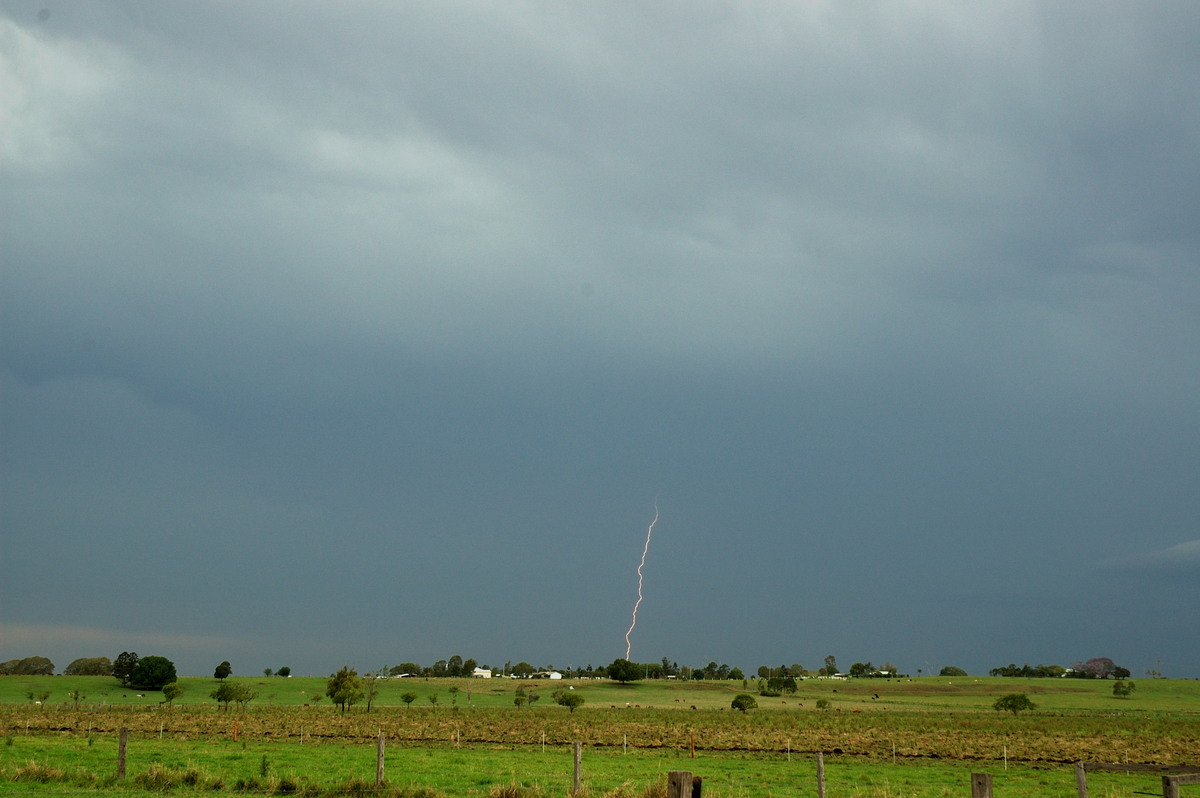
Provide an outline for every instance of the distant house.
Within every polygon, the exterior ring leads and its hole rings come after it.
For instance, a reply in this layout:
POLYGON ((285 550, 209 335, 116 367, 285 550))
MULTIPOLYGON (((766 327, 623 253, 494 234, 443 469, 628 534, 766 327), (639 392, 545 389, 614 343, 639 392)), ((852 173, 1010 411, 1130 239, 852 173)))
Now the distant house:
POLYGON ((555 671, 543 671, 532 674, 532 678, 537 679, 542 679, 561 680, 563 677, 562 673, 555 671))
POLYGON ((483 678, 488 679, 492 678, 492 671, 488 668, 476 667, 473 671, 472 676, 475 678, 483 678))

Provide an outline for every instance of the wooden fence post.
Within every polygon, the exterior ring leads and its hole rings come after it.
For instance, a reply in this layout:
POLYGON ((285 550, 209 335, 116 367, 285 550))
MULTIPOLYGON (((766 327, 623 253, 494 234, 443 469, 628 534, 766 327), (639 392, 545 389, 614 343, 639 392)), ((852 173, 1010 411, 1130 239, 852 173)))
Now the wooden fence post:
POLYGON ((1077 794, 1078 798, 1087 798, 1088 794, 1086 769, 1083 761, 1077 761, 1075 767, 1077 794))
POLYGON ((581 788, 581 765, 582 753, 581 742, 577 741, 574 744, 574 768, 573 787, 572 794, 575 795, 579 793, 581 788))
POLYGON ((823 752, 816 752, 817 785, 818 798, 825 798, 825 774, 823 756, 823 752))
POLYGON ((1189 785, 1200 784, 1200 773, 1187 773, 1178 775, 1162 775, 1162 786, 1164 798, 1180 798, 1180 791, 1179 789, 1181 785, 1189 785))
POLYGON ((992 775, 984 773, 973 773, 971 776, 971 790, 972 798, 992 798, 992 775))
POLYGON ((693 783, 692 774, 687 771, 669 771, 668 775, 667 798, 692 798, 693 783))
POLYGON ((385 737, 381 731, 377 738, 377 760, 375 784, 376 789, 383 787, 385 762, 385 737))
POLYGON ((126 775, 126 754, 128 735, 128 728, 121 728, 119 732, 119 737, 117 767, 117 773, 116 775, 118 780, 124 780, 126 775))

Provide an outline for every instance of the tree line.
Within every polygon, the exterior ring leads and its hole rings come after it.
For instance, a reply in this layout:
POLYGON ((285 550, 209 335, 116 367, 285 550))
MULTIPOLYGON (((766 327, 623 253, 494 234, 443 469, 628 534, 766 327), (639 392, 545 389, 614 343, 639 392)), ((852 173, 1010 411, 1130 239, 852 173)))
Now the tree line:
POLYGON ((1019 667, 1014 664, 993 668, 989 671, 989 675, 996 677, 1057 678, 1104 679, 1113 678, 1119 680, 1127 679, 1132 673, 1126 668, 1116 665, 1112 659, 1105 657, 1096 657, 1083 661, 1075 662, 1070 669, 1059 665, 1041 665, 1032 666, 1027 663, 1019 667))

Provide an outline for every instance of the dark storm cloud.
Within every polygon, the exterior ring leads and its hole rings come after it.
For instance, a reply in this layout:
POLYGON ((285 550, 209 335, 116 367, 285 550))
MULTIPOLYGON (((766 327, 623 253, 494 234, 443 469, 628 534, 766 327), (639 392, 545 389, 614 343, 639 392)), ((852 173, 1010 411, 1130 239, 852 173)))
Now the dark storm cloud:
POLYGON ((925 4, 610 4, 598 9, 452 3, 425 10, 381 4, 95 3, 0 4, 0 236, 3 242, 3 651, 87 657, 172 638, 187 671, 233 656, 301 671, 448 656, 605 662, 622 653, 638 555, 655 493, 663 502, 634 649, 644 659, 756 661, 890 658, 905 668, 1114 657, 1130 666, 1162 659, 1185 671, 1198 653, 1164 628, 1174 606, 1196 604, 1195 580, 1160 590, 1155 563, 1186 563, 1198 531, 1200 283, 1197 9, 1187 3, 1028 6, 925 4), (1142 597, 1136 630, 1086 598, 1108 584, 1142 597))

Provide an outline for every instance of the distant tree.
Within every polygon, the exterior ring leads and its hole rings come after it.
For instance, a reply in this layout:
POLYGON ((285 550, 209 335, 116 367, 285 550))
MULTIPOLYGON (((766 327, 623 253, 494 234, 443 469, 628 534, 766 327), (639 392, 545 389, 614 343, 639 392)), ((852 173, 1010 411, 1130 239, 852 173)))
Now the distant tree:
POLYGON ((280 677, 290 677, 291 671, 290 666, 284 666, 276 670, 276 675, 280 677))
POLYGON ((64 669, 63 674, 69 676, 106 676, 112 674, 113 665, 111 659, 103 657, 80 658, 73 661, 64 669))
POLYGON ((167 684, 163 686, 162 691, 164 698, 169 705, 183 694, 184 690, 182 686, 176 681, 167 684))
POLYGON ((772 669, 768 666, 762 665, 758 667, 756 674, 761 678, 764 679, 770 678, 772 669))
POLYGON ((233 690, 233 700, 244 710, 247 704, 257 696, 257 692, 255 691, 246 683, 239 682, 232 684, 233 690))
POLYGON ((270 667, 263 669, 263 673, 265 677, 270 677, 273 675, 273 671, 270 667))
POLYGON ((86 696, 80 689, 76 688, 68 692, 68 697, 72 699, 74 709, 78 710, 81 702, 86 696))
POLYGON ((1120 680, 1113 682, 1112 694, 1116 697, 1125 698, 1132 695, 1136 688, 1136 684, 1133 681, 1120 680))
POLYGON ((365 710, 369 714, 378 694, 379 684, 383 670, 373 672, 369 672, 362 677, 363 691, 365 699, 365 710))
POLYGON ((447 675, 451 677, 461 677, 463 674, 463 658, 459 655, 456 654, 451 656, 447 663, 447 675))
POLYGON ((437 660, 429 670, 428 675, 435 678, 442 678, 449 675, 448 664, 446 660, 437 660))
POLYGON ((640 680, 642 677, 642 670, 641 666, 621 657, 612 662, 607 669, 608 677, 623 684, 640 680))
POLYGON ((513 666, 511 670, 512 674, 513 675, 519 678, 527 678, 532 675, 535 671, 534 667, 529 663, 522 661, 513 666))
POLYGON ((473 658, 469 658, 464 661, 462 665, 462 676, 472 676, 476 668, 479 667, 479 663, 473 658))
POLYGON ((415 692, 408 691, 408 692, 403 693, 400 697, 403 702, 411 708, 411 704, 415 701, 418 696, 415 692))
POLYGON ((1110 658, 1105 657, 1091 658, 1085 662, 1076 662, 1073 666, 1071 675, 1077 678, 1091 678, 1106 679, 1115 675, 1118 668, 1110 658))
POLYGON ((823 711, 826 710, 830 707, 830 701, 825 698, 819 698, 815 703, 816 708, 823 711))
POLYGON ((1020 711, 1037 709, 1035 704, 1025 693, 1013 693, 998 697, 992 706, 994 710, 1001 711, 1011 711, 1016 717, 1020 711))
POLYGON ((1115 666, 1113 673, 1113 678, 1120 680, 1128 678, 1131 674, 1130 670, 1120 666, 1115 666))
POLYGON ((745 677, 741 669, 737 667, 734 667, 729 671, 728 678, 732 680, 744 680, 745 677))
MULTIPOLYGON (((1060 677, 1066 673, 1066 669, 1057 665, 1042 665, 1032 666, 1027 663, 1020 667, 1013 664, 991 669, 988 674, 992 676, 1036 678, 1060 677)), ((1078 673, 1071 674, 1081 678, 1085 675, 1078 673)))
POLYGON ((834 655, 829 655, 824 658, 824 665, 819 671, 820 674, 826 676, 832 676, 839 673, 834 655))
POLYGON ((797 684, 794 677, 789 675, 785 676, 776 676, 766 680, 767 691, 779 695, 784 693, 793 694, 797 691, 797 684))
POLYGON ((567 707, 572 714, 576 708, 584 704, 585 700, 583 696, 571 690, 559 691, 555 696, 555 702, 560 705, 567 707))
POLYGON ((447 688, 452 697, 452 705, 456 705, 457 699, 458 694, 461 692, 461 688, 457 685, 452 685, 447 688))
POLYGON ((339 706, 343 715, 348 707, 362 700, 364 694, 362 682, 359 678, 356 670, 344 666, 328 679, 325 693, 333 703, 339 706))
POLYGON ((0 663, 0 675, 53 675, 55 667, 52 661, 42 656, 33 656, 0 663))
POLYGON ((956 666, 944 666, 939 673, 940 676, 959 677, 964 677, 968 675, 964 669, 956 666))
POLYGON ((232 668, 229 661, 223 661, 214 668, 214 678, 220 680, 224 680, 232 674, 232 668))
POLYGON ((432 706, 436 707, 439 702, 439 698, 436 692, 427 696, 428 701, 432 706))
POLYGON ((222 681, 214 690, 210 692, 210 697, 212 698, 227 711, 235 696, 234 682, 222 681))
POLYGON ((531 706, 539 700, 540 700, 541 695, 533 690, 529 690, 526 696, 527 705, 531 706))
POLYGON ((161 690, 163 686, 177 680, 176 668, 173 662, 165 657, 152 655, 140 659, 130 675, 129 680, 131 686, 138 689, 153 690, 161 690))
POLYGON ((513 703, 519 709, 527 704, 527 695, 524 686, 519 686, 515 692, 513 703))
POLYGON ((122 651, 113 663, 112 676, 116 678, 122 686, 128 686, 132 673, 138 662, 139 658, 135 652, 122 651))
POLYGON ((415 676, 421 673, 421 667, 415 663, 410 662, 406 662, 392 667, 389 671, 389 676, 397 676, 406 675, 415 676))
POLYGON ((851 677, 861 678, 869 675, 874 672, 874 666, 869 662, 865 663, 859 662, 855 662, 850 667, 848 673, 851 677))
POLYGON ((745 693, 736 695, 731 703, 731 708, 744 712, 757 707, 757 703, 754 697, 745 693))

